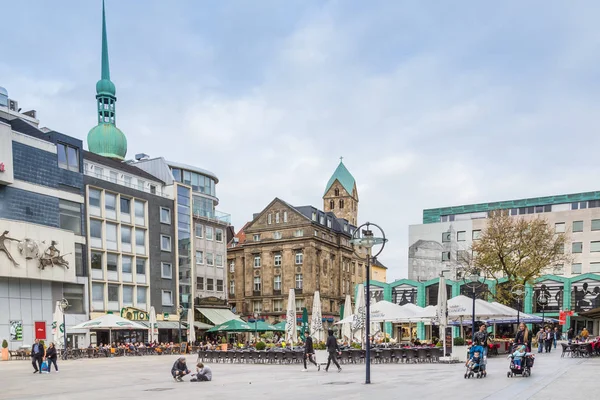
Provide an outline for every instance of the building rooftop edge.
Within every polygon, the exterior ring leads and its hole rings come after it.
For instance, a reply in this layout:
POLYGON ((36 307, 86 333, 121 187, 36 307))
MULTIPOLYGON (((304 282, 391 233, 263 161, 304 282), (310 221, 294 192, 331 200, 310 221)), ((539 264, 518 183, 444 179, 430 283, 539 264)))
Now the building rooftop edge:
POLYGON ((184 169, 204 175, 206 175, 215 179, 216 183, 219 183, 219 180, 217 176, 213 172, 197 167, 182 163, 170 161, 171 160, 165 160, 168 165, 172 167, 184 169))

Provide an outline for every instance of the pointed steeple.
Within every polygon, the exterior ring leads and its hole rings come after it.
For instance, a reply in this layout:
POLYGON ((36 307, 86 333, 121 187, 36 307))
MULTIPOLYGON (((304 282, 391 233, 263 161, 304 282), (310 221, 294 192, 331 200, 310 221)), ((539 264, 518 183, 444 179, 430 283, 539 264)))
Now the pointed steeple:
POLYGON ((125 135, 116 126, 116 111, 115 107, 116 99, 116 89, 114 84, 110 79, 107 33, 106 28, 105 5, 103 0, 102 5, 102 35, 101 78, 96 85, 96 92, 98 125, 89 131, 87 141, 89 151, 107 157, 119 160, 124 160, 127 150, 127 141, 125 135))

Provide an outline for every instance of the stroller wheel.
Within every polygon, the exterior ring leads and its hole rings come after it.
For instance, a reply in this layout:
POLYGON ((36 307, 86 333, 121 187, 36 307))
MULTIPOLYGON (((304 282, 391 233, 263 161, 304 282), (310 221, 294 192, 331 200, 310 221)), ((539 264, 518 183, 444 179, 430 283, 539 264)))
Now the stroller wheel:
POLYGON ((467 375, 469 374, 465 373, 464 378, 467 379, 467 375))
POLYGON ((511 372, 507 372, 507 377, 510 378, 511 376, 511 372))

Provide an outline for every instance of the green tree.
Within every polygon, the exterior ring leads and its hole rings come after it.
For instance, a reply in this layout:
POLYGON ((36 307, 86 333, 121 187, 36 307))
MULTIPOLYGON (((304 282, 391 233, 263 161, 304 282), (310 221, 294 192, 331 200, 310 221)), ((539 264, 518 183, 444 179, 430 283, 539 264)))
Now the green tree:
POLYGON ((480 239, 472 241, 472 256, 468 263, 483 272, 488 279, 494 279, 498 282, 502 278, 507 278, 507 284, 496 285, 497 291, 496 298, 506 304, 514 298, 509 289, 515 284, 532 284, 536 278, 554 269, 558 265, 570 263, 571 255, 565 253, 566 233, 556 233, 554 226, 549 225, 547 220, 540 216, 529 218, 510 216, 507 210, 499 210, 491 212, 487 221, 487 226, 482 232, 480 239))

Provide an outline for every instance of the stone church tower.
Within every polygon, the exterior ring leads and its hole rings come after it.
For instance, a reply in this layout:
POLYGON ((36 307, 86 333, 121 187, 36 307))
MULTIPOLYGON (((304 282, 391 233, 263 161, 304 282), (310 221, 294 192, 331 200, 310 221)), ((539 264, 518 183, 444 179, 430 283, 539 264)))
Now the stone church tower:
POLYGON ((337 218, 342 218, 348 220, 352 225, 356 226, 358 220, 357 216, 358 212, 358 194, 355 179, 342 162, 340 158, 340 162, 327 184, 323 198, 324 204, 323 208, 325 212, 333 212, 337 218))

